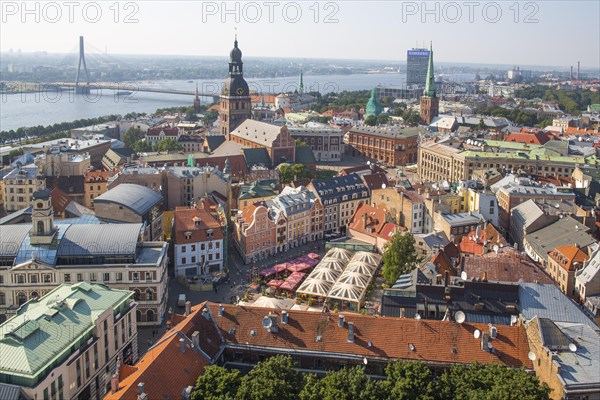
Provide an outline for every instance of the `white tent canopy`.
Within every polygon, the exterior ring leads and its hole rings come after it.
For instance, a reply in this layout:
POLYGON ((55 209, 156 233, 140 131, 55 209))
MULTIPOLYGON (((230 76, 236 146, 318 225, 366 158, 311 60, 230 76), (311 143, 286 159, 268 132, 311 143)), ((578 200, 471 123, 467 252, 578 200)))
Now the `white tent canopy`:
POLYGON ((326 268, 316 268, 310 274, 309 278, 314 279, 320 280, 333 283, 337 280, 340 275, 340 272, 332 269, 326 268))
POLYGON ((316 268, 325 268, 341 272, 346 268, 347 261, 333 258, 325 258, 318 264, 316 268))
POLYGON ((362 261, 372 265, 378 266, 380 264, 382 257, 379 255, 374 253, 361 251, 356 253, 355 254, 352 258, 351 261, 362 261))
POLYGON ((297 290, 296 293, 301 294, 312 296, 326 297, 333 283, 309 277, 305 280, 297 290))
POLYGON ((269 308, 278 309, 290 309, 294 305, 294 301, 290 299, 279 299, 266 296, 263 295, 254 302, 252 303, 244 302, 240 302, 239 305, 255 307, 269 308))
POLYGON ((361 274, 366 275, 372 276, 377 268, 377 266, 374 266, 365 262, 359 261, 351 261, 347 266, 344 272, 357 272, 361 274))
POLYGON ((337 299, 345 301, 360 303, 364 295, 366 291, 366 288, 360 288, 351 284, 337 282, 331 289, 327 297, 333 299, 337 299))
POLYGON ((357 272, 351 272, 346 271, 338 279, 337 283, 344 284, 350 284, 362 288, 366 288, 369 284, 371 280, 371 275, 364 275, 357 272))
POLYGON ((344 249, 335 247, 331 249, 326 253, 325 258, 330 257, 338 259, 349 260, 352 256, 353 253, 351 251, 344 249))

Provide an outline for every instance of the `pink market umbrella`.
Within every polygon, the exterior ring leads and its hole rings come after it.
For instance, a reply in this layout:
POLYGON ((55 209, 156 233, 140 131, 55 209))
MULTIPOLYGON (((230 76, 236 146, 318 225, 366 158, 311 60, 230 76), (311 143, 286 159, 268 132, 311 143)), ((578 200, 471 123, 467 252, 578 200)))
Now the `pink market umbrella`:
POLYGON ((313 266, 310 265, 306 263, 301 263, 297 264, 292 264, 286 269, 291 272, 300 272, 304 271, 313 267, 313 266))
POLYGON ((317 260, 320 258, 319 254, 315 253, 310 253, 306 256, 312 259, 317 260))
POLYGON ((280 273, 281 272, 286 271, 286 268, 287 270, 289 264, 288 263, 284 263, 282 264, 278 264, 272 267, 275 271, 276 273, 280 273))
POLYGON ((274 279, 267 283, 267 287, 268 286, 276 288, 279 288, 284 282, 285 281, 274 279))
POLYGON ((259 275, 264 277, 268 277, 277 273, 277 272, 273 267, 269 267, 264 269, 259 272, 259 275))
POLYGON ((300 284, 302 280, 306 274, 305 273, 297 272, 293 272, 287 279, 279 288, 279 289, 292 291, 296 289, 300 284))

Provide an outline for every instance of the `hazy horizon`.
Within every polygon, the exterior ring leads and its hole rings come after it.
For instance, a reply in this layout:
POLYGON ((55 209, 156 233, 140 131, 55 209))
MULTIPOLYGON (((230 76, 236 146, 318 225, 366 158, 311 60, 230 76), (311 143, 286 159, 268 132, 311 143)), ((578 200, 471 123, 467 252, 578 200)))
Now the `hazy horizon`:
POLYGON ((2 54, 19 49, 24 53, 42 52, 64 54, 77 53, 79 34, 86 37, 86 50, 95 47, 111 55, 193 57, 223 57, 229 54, 236 31, 245 58, 313 59, 348 60, 382 62, 404 62, 408 48, 433 45, 436 62, 465 64, 569 67, 581 62, 582 69, 600 69, 600 26, 597 17, 600 13, 600 1, 507 2, 443 2, 349 1, 327 2, 212 2, 176 1, 170 2, 148 1, 107 3, 101 2, 75 2, 73 6, 58 2, 40 2, 24 3, 3 1, 0 46, 2 54))

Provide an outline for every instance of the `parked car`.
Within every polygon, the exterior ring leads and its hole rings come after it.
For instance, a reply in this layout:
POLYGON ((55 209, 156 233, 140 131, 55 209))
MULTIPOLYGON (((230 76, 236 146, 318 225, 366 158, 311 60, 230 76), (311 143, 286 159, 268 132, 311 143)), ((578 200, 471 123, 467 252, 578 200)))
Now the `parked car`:
POLYGON ((185 307, 186 299, 186 295, 184 294, 179 294, 177 304, 180 307, 185 307))

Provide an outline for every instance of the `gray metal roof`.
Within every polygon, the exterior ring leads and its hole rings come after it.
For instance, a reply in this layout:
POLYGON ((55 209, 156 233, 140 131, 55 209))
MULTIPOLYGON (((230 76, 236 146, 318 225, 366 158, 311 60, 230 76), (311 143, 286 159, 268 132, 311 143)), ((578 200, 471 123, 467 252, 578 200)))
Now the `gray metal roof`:
POLYGON ((142 224, 97 224, 91 225, 81 224, 79 225, 71 225, 65 233, 60 243, 58 251, 58 256, 87 256, 96 254, 109 255, 125 254, 132 255, 136 253, 136 247, 142 226, 142 224))
POLYGON ((31 224, 25 225, 8 225, 0 226, 0 258, 15 258, 25 237, 31 229, 31 224))
POLYGON ((95 204, 99 203, 112 202, 116 203, 128 208, 141 215, 147 212, 164 199, 161 194, 153 190, 140 185, 132 184, 121 184, 94 199, 95 204))
POLYGON ((0 399, 5 400, 20 400, 26 398, 22 394, 19 386, 2 383, 0 383, 0 399))
POLYGON ((538 284, 521 282, 519 285, 519 297, 521 309, 521 314, 528 320, 533 319, 536 315, 540 318, 547 318, 555 322, 567 322, 585 324, 598 331, 598 326, 569 298, 562 293, 559 288, 551 284, 538 284))
POLYGON ((548 252, 559 246, 578 244, 582 249, 596 242, 596 240, 588 233, 590 229, 571 217, 565 217, 545 227, 525 236, 525 241, 538 256, 544 260, 548 260, 548 252))

